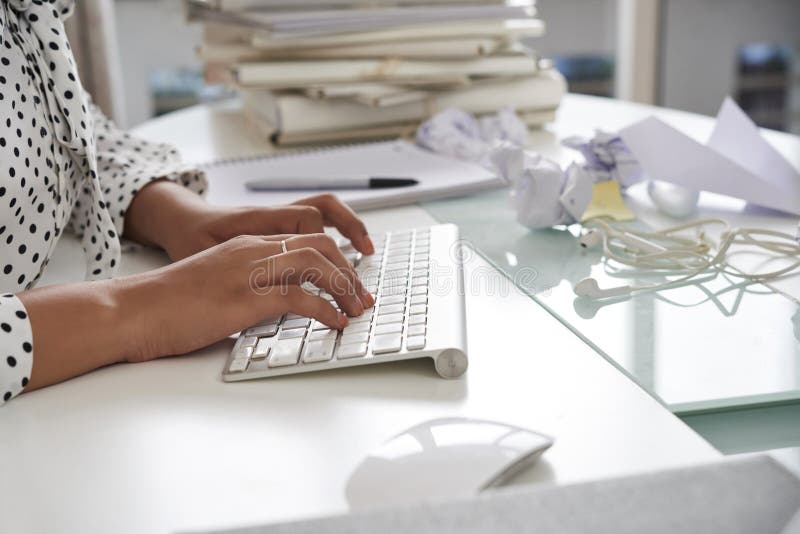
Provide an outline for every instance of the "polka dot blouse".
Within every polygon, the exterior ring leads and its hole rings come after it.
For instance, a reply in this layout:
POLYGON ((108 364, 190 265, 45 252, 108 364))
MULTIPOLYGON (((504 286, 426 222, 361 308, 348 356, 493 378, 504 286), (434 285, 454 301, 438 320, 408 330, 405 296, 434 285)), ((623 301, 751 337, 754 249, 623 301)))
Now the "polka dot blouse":
POLYGON ((101 113, 81 86, 62 21, 71 12, 73 0, 0 0, 0 359, 0 405, 19 393, 29 381, 35 349, 31 327, 24 306, 14 294, 32 288, 41 277, 60 235, 65 231, 74 232, 81 240, 86 256, 86 279, 113 277, 120 260, 120 239, 126 210, 138 190, 154 179, 165 178, 175 180, 202 194, 206 179, 199 171, 182 165, 176 151, 168 145, 148 143, 121 131, 101 113))

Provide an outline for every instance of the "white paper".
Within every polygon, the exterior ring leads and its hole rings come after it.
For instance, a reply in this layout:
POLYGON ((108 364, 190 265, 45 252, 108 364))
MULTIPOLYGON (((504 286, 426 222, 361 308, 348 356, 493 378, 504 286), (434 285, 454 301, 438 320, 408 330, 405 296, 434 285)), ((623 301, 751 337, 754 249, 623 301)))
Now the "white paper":
POLYGON ((726 99, 719 113, 715 129, 708 144, 704 145, 652 116, 622 130, 620 135, 651 179, 666 181, 689 188, 728 195, 761 206, 800 215, 800 173, 763 138, 757 128, 732 100, 726 99))
POLYGON ((408 177, 417 179, 420 183, 414 186, 384 189, 332 190, 354 209, 367 209, 407 204, 424 200, 462 195, 503 185, 502 180, 493 173, 476 164, 457 160, 431 153, 404 141, 390 141, 267 158, 258 158, 213 164, 204 168, 209 180, 208 200, 210 204, 228 206, 286 204, 324 191, 253 192, 246 189, 244 182, 271 177, 309 176, 322 178, 337 176, 371 176, 408 177))
POLYGON ((717 122, 708 143, 709 147, 724 155, 764 181, 777 187, 796 204, 800 205, 800 174, 761 134, 758 128, 746 114, 730 98, 726 98, 717 117, 717 122))

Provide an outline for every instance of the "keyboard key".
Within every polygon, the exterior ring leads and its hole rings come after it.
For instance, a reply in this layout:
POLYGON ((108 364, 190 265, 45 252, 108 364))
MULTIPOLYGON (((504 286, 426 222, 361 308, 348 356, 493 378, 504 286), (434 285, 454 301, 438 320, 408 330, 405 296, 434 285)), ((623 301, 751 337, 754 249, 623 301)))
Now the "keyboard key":
POLYGON ((297 364, 302 346, 302 338, 295 338, 293 339, 282 339, 277 342, 273 348, 272 353, 268 361, 270 367, 277 367, 297 364))
POLYGON ((392 296, 388 296, 381 299, 380 302, 381 305, 387 305, 403 303, 405 302, 405 295, 394 295, 392 296))
POLYGON ((314 331, 323 330, 329 329, 329 327, 323 323, 320 322, 315 320, 312 326, 312 330, 314 331))
POLYGON ((240 348, 249 347, 253 347, 257 344, 258 338, 253 336, 246 336, 240 341, 239 346, 240 348))
POLYGON ((406 285, 408 278, 408 269, 402 269, 404 270, 386 271, 384 279, 381 285, 383 286, 392 285, 406 285))
POLYGON ((405 295, 406 291, 406 285, 398 286, 393 286, 395 285, 384 288, 381 289, 380 294, 381 297, 387 296, 398 295, 405 295))
POLYGON ((303 363, 309 363, 327 361, 333 357, 334 340, 321 340, 319 341, 312 341, 306 344, 303 354, 303 363))
POLYGON ((372 256, 364 259, 363 258, 356 270, 359 271, 363 271, 379 269, 382 263, 383 258, 381 257, 372 256))
POLYGON ((340 345, 336 351, 336 355, 338 359, 346 359, 351 358, 360 357, 365 355, 367 351, 367 343, 356 343, 354 344, 340 345))
POLYGON ((403 261, 398 261, 392 260, 386 267, 386 271, 399 271, 404 272, 408 270, 409 261, 407 259, 403 261))
POLYGON ((412 305, 410 308, 409 315, 413 315, 424 314, 427 312, 427 306, 425 305, 418 304, 416 305, 412 305))
POLYGON ((396 323, 402 323, 405 316, 401 313, 395 313, 393 314, 380 315, 377 320, 377 325, 389 324, 396 323))
POLYGON ((412 283, 412 287, 423 286, 427 286, 428 284, 428 277, 426 276, 417 276, 413 278, 412 283))
POLYGON ((253 347, 240 347, 234 355, 234 358, 241 359, 249 359, 253 351, 253 347))
POLYGON ((369 332, 358 332, 356 333, 351 333, 342 336, 340 344, 345 345, 343 344, 363 343, 367 342, 369 337, 369 332))
POLYGON ((349 318, 349 324, 355 324, 365 322, 370 322, 372 318, 373 314, 373 309, 366 309, 362 315, 357 317, 349 318))
POLYGON ((293 313, 289 313, 285 315, 284 321, 287 321, 299 319, 304 319, 307 317, 297 314, 293 313))
POLYGON ((412 295, 426 295, 427 293, 427 286, 413 286, 411 292, 412 295))
POLYGON ((426 319, 427 319, 426 315, 411 315, 409 318, 409 323, 408 321, 409 326, 419 325, 420 324, 426 324, 426 319))
POLYGON ((378 310, 378 316, 389 314, 403 313, 405 306, 404 304, 399 304, 383 305, 381 304, 378 310))
POLYGON ((391 334, 396 333, 399 335, 400 332, 402 332, 403 327, 402 323, 390 323, 392 324, 387 324, 376 326, 375 331, 376 336, 384 334, 391 334))
POLYGON ((416 295, 411 297, 410 304, 412 305, 427 304, 427 295, 422 294, 420 295, 416 295))
POLYGON ((271 323, 273 324, 252 327, 248 329, 245 333, 249 336, 264 337, 269 337, 273 336, 277 333, 278 327, 278 323, 271 323))
POLYGON ((229 372, 234 373, 242 372, 246 370, 249 363, 248 359, 237 358, 231 361, 229 368, 229 372))
POLYGON ((351 324, 344 328, 342 331, 343 336, 351 333, 364 332, 368 332, 370 329, 370 323, 354 323, 356 324, 351 324))
POLYGON ((270 339, 264 338, 258 341, 257 345, 253 351, 251 357, 254 360, 258 360, 266 358, 271 348, 272 342, 270 339))
POLYGON ((338 331, 329 329, 327 330, 322 330, 314 331, 308 336, 309 341, 330 340, 335 341, 338 335, 338 331))
POLYGON ((409 326, 407 333, 407 336, 410 337, 424 335, 426 331, 426 325, 415 325, 413 326, 409 326))
POLYGON ((378 354, 397 352, 401 349, 402 337, 399 333, 392 333, 394 334, 376 335, 373 342, 373 353, 378 354))
POLYGON ((424 348, 425 344, 425 338, 424 334, 419 336, 412 336, 407 339, 406 346, 407 350, 420 350, 424 348))
POLYGON ((308 326, 310 319, 303 317, 294 319, 284 321, 282 326, 284 330, 287 330, 297 328, 304 328, 308 326))
POLYGON ((280 340, 286 339, 297 338, 302 338, 307 330, 303 328, 296 328, 298 329, 282 330, 279 336, 280 340))
POLYGON ((389 277, 385 278, 380 287, 382 289, 399 287, 405 289, 406 285, 407 287, 408 278, 406 274, 401 275, 403 276, 399 276, 389 277))
POLYGON ((414 269, 412 272, 412 277, 423 276, 427 276, 428 272, 428 271, 427 267, 423 269, 414 269))

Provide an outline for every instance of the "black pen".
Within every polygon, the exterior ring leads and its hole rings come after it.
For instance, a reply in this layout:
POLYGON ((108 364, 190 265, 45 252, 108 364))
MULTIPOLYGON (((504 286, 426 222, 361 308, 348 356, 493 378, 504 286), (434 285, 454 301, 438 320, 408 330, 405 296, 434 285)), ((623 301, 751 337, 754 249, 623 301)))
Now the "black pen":
POLYGON ((373 177, 365 176, 361 177, 355 176, 325 177, 293 177, 281 176, 249 181, 245 184, 248 190, 255 191, 317 190, 360 189, 371 189, 392 188, 412 186, 419 183, 416 179, 404 177, 373 177))

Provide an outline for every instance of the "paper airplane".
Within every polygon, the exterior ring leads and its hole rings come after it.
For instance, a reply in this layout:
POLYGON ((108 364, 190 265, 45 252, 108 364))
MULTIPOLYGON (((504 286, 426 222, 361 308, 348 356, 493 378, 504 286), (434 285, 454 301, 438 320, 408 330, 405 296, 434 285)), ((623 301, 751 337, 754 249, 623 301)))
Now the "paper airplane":
POLYGON ((739 198, 754 204, 794 214, 800 215, 800 173, 771 145, 762 136, 758 128, 730 98, 726 98, 717 116, 715 127, 707 144, 702 144, 653 116, 619 131, 621 137, 651 179, 669 182, 692 189, 712 192, 739 198))

